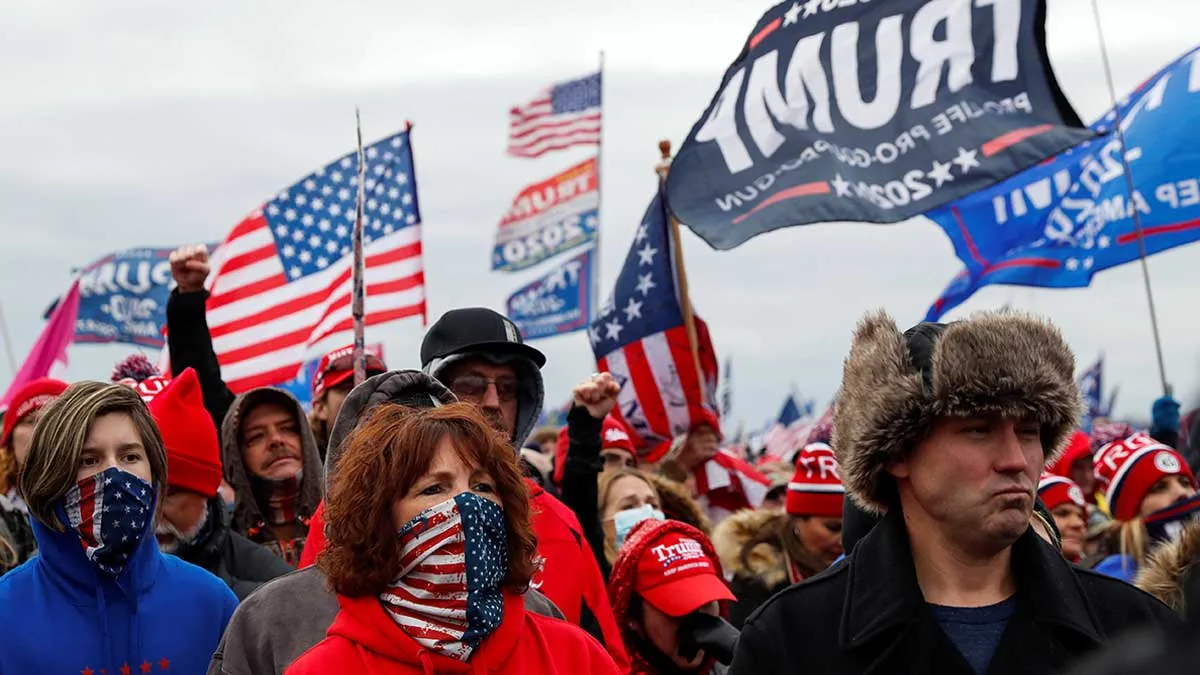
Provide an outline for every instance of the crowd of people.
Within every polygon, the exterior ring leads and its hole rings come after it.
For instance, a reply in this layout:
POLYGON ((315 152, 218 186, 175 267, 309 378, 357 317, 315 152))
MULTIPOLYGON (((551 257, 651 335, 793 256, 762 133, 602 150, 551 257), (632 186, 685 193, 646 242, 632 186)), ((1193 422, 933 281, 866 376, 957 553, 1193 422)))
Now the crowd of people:
POLYGON ((484 307, 449 310, 428 329, 412 369, 391 369, 375 356, 366 361, 367 380, 355 387, 352 349, 340 348, 322 358, 312 383, 311 411, 281 388, 232 393, 223 381, 206 319, 208 263, 203 248, 185 247, 174 253, 167 325, 171 375, 160 373, 142 356, 118 363, 110 382, 37 380, 16 393, 3 417, 0 462, 0 673, 272 675, 323 673, 530 673, 696 675, 780 673, 1169 673, 1194 660, 1200 601, 1197 463, 1175 401, 1160 398, 1149 430, 1103 420, 1082 431, 1074 355, 1048 321, 1005 311, 947 324, 923 323, 903 332, 882 312, 865 315, 852 338, 831 423, 817 426, 789 455, 754 468, 744 448, 727 447, 715 413, 658 448, 639 448, 613 411, 621 387, 606 373, 577 384, 564 428, 539 428, 546 356, 523 341, 511 320, 484 307), (721 475, 762 470, 772 489, 757 497, 721 475))

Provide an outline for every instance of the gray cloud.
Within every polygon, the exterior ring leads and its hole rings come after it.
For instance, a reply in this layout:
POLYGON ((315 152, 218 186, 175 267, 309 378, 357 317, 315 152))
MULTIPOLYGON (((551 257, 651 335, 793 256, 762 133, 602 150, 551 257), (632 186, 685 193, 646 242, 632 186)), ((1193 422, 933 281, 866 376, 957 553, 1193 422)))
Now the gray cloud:
MULTIPOLYGON (((532 0, 515 3, 369 2, 209 3, 202 7, 123 0, 110 3, 14 3, 0 29, 4 105, 0 110, 0 230, 5 242, 0 291, 20 359, 40 331, 40 311, 67 283, 70 268, 119 247, 217 240, 265 197, 353 146, 353 107, 361 106, 367 136, 383 136, 412 119, 422 208, 431 319, 450 307, 478 303, 500 308, 507 294, 539 273, 500 275, 486 271, 495 224, 518 189, 588 155, 577 149, 532 162, 503 156, 507 109, 556 79, 586 72, 606 48, 602 281, 607 294, 652 191, 659 138, 681 141, 718 84, 722 71, 768 2, 713 0, 587 3, 532 0)), ((938 228, 919 219, 894 226, 830 224, 780 231, 719 254, 687 232, 684 245, 695 307, 711 326, 719 353, 735 356, 736 415, 753 427, 774 414, 791 383, 823 402, 834 392, 853 323, 868 308, 884 306, 903 324, 915 323, 960 265, 938 228)), ((1119 412, 1145 416, 1158 387, 1139 269, 1130 265, 1099 275, 1089 290, 1058 291, 1000 287, 986 288, 951 317, 1007 303, 1054 317, 1084 362, 1105 350, 1110 381, 1122 383, 1119 412)), ((1103 7, 1118 89, 1124 92, 1191 45, 1200 5, 1182 0, 1154 0, 1103 7)), ((1069 97, 1088 120, 1109 105, 1088 0, 1058 0, 1052 4, 1048 31, 1053 62, 1069 97)), ((1171 378, 1183 394, 1196 389, 1195 320, 1188 312, 1200 250, 1191 246, 1150 259, 1171 378)), ((572 383, 595 369, 586 338, 580 334, 544 340, 549 403, 565 400, 572 383)), ((72 377, 102 377, 130 347, 78 346, 72 350, 72 377)), ((413 365, 422 328, 411 320, 381 330, 391 364, 413 365)))

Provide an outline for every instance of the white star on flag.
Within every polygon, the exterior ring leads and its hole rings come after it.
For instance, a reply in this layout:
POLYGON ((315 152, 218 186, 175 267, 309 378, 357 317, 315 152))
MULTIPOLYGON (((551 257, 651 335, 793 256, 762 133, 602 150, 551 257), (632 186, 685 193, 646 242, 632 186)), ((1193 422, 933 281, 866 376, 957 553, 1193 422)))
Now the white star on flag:
POLYGON ((960 167, 963 174, 967 173, 971 168, 980 166, 977 156, 977 150, 970 150, 960 147, 957 155, 952 161, 960 167))

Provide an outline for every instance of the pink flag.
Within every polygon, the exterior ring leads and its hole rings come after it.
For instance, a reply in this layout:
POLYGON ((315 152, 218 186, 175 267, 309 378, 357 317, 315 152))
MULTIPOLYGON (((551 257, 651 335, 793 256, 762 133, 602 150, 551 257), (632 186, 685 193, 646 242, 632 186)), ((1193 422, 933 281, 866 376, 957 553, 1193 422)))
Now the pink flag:
POLYGON ((54 310, 40 336, 7 390, 0 402, 0 408, 6 409, 11 398, 22 386, 35 379, 48 376, 60 377, 64 374, 68 362, 67 349, 73 340, 79 305, 79 283, 77 278, 73 283, 69 291, 54 310))

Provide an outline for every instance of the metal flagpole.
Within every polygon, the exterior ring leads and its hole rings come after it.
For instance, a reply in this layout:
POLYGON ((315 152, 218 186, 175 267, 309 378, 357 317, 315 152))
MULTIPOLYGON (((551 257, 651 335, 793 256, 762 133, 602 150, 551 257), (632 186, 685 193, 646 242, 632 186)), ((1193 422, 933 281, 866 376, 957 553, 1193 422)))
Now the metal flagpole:
POLYGON ((6 354, 13 376, 17 375, 17 366, 13 350, 11 336, 5 316, 2 307, 0 307, 0 330, 2 332, 6 354))
POLYGON ((596 160, 597 199, 596 232, 592 252, 592 272, 590 320, 595 320, 599 315, 599 306, 602 301, 600 297, 601 288, 600 283, 602 230, 600 226, 604 212, 602 206, 603 183, 601 178, 604 119, 604 97, 603 93, 604 73, 604 51, 601 49, 599 56, 599 71, 600 121, 598 137, 596 160))
MULTIPOLYGON (((695 370, 703 391, 703 373, 699 356, 699 346, 693 311, 691 304, 680 234, 679 221, 667 211, 677 271, 677 281, 681 310, 695 370)), ((665 139, 658 142, 662 160, 656 168, 660 181, 665 183, 670 168, 671 156, 671 142, 665 139)))
POLYGON ((364 228, 365 158, 363 147, 360 112, 356 106, 357 156, 358 163, 357 172, 357 191, 356 218, 352 237, 353 249, 352 274, 352 308, 354 339, 352 357, 354 373, 354 385, 358 386, 366 379, 365 364, 365 343, 364 339, 365 305, 363 237, 364 228))
POLYGON ((1108 91, 1115 115, 1116 132, 1120 147, 1120 154, 1129 202, 1132 207, 1132 216, 1135 228, 1140 262, 1149 312, 1161 385, 1165 395, 1171 395, 1171 388, 1167 381, 1160 334, 1148 266, 1144 235, 1139 211, 1133 203, 1135 188, 1128 159, 1121 112, 1118 109, 1114 83, 1097 0, 1091 0, 1093 14, 1097 30, 1108 91))

